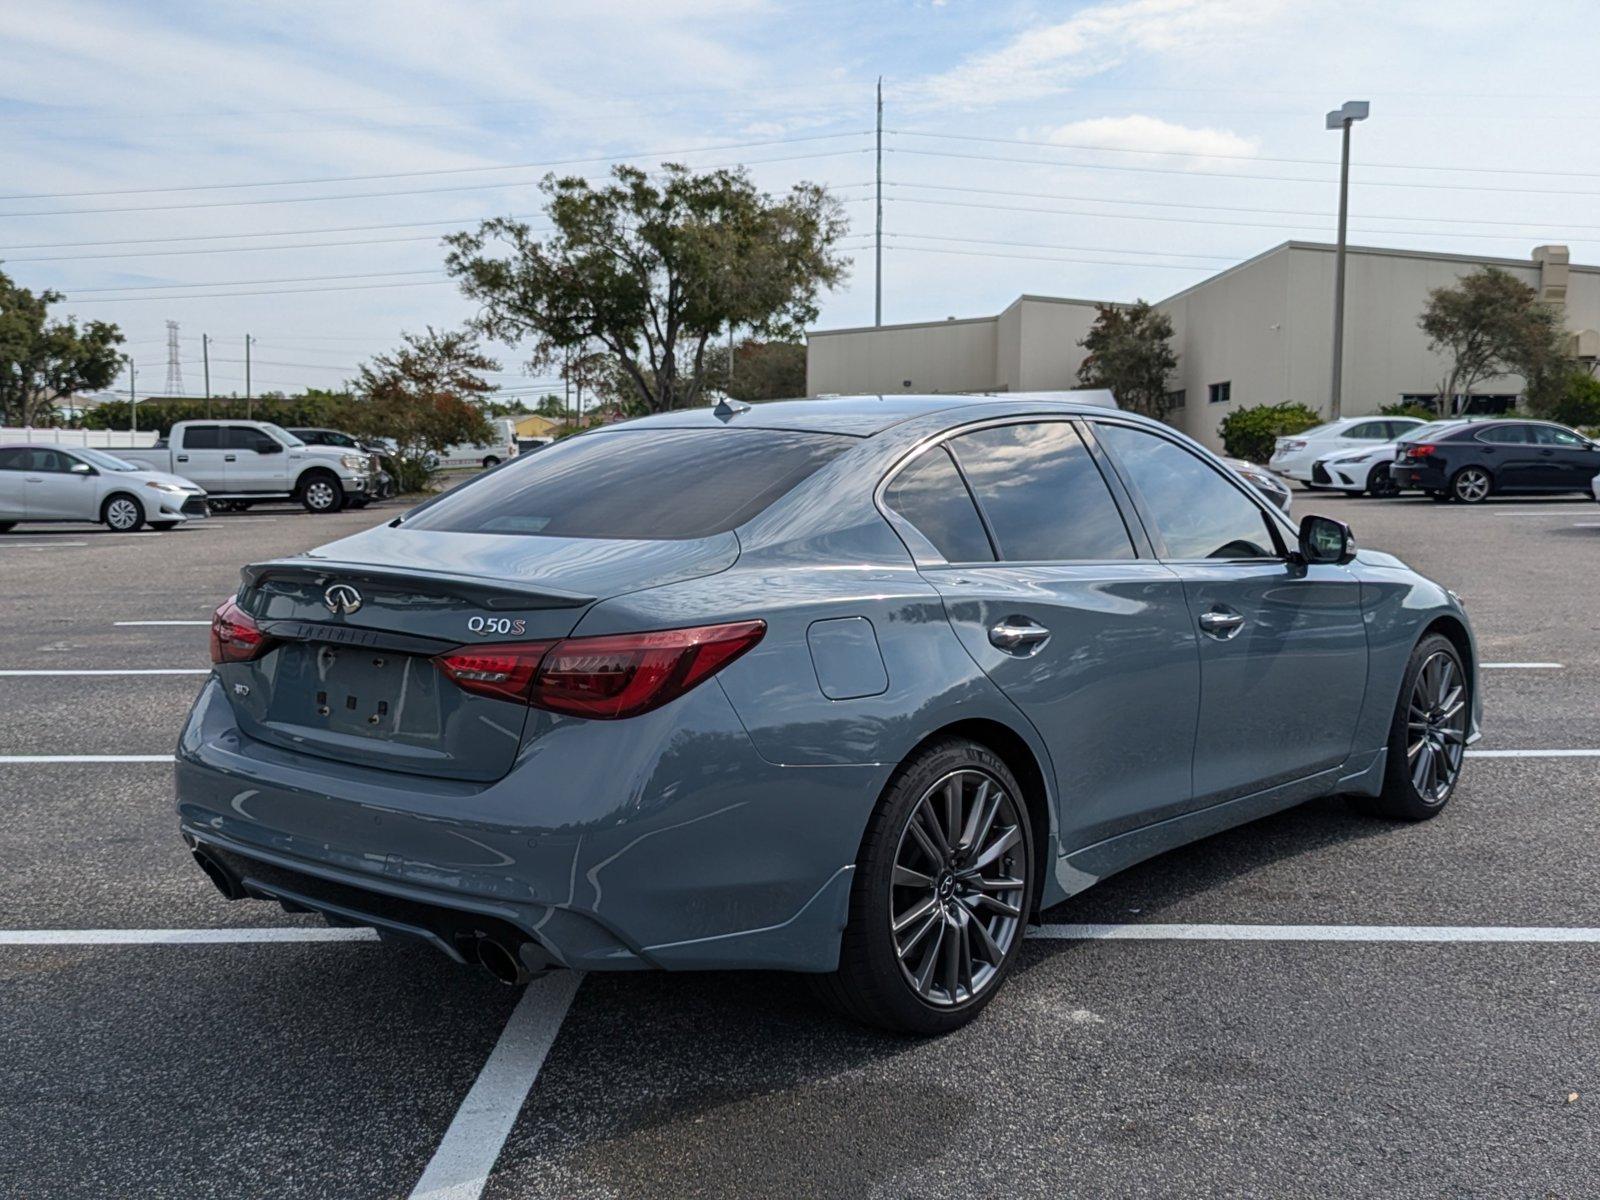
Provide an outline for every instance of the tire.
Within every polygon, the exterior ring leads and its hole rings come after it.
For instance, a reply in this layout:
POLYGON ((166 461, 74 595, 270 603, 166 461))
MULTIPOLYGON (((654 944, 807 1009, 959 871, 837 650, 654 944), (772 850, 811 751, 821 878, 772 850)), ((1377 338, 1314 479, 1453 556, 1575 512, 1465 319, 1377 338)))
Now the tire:
POLYGON ((1449 491, 1445 491, 1433 490, 1428 492, 1429 497, 1435 502, 1444 503, 1451 501, 1452 497, 1449 491))
POLYGON ((498 457, 493 455, 488 455, 482 461, 482 465, 484 469, 491 469, 499 464, 502 460, 498 457))
POLYGON ((155 522, 153 521, 149 523, 153 530, 164 532, 168 532, 176 528, 180 522, 168 521, 155 522))
POLYGON ((115 493, 105 499, 102 505, 100 519, 112 532, 127 533, 136 531, 142 527, 145 522, 144 512, 138 498, 127 493, 115 493))
POLYGON ((1000 990, 1020 951, 1035 888, 1032 837, 1026 799, 1007 764, 979 743, 955 738, 934 743, 903 764, 892 777, 868 823, 852 884, 849 920, 842 937, 838 970, 813 980, 822 1001, 852 1020, 907 1034, 931 1035, 949 1032, 970 1022, 1000 990), (960 841, 949 856, 942 855, 941 839, 949 827, 971 836, 977 850, 960 841), (950 808, 951 787, 956 789, 954 820, 950 808), (989 812, 987 831, 975 832, 989 812))
POLYGON ((1493 477, 1487 469, 1476 466, 1467 466, 1456 472, 1450 482, 1450 495, 1459 502, 1470 504, 1482 503, 1493 491, 1493 477))
POLYGON ((1471 708, 1470 684, 1459 652, 1450 640, 1436 633, 1424 637, 1413 650, 1402 681, 1389 736, 1383 790, 1378 797, 1352 797, 1354 806, 1371 815, 1398 820, 1418 821, 1436 816, 1448 803, 1461 775, 1471 708))
POLYGON ((1369 472, 1365 487, 1366 495, 1376 498, 1391 498, 1399 495, 1400 491, 1391 474, 1387 464, 1380 463, 1375 465, 1369 472))
POLYGON ((336 513, 343 507, 345 498, 342 485, 337 477, 330 472, 318 470, 307 473, 300 481, 296 491, 296 498, 308 512, 315 514, 336 513))

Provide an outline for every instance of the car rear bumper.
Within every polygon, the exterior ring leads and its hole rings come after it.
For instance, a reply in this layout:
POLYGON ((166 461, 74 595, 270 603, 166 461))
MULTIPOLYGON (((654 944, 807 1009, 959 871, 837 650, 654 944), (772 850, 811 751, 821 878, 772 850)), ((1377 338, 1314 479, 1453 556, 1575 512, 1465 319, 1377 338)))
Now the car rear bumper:
POLYGON ((1397 486, 1403 490, 1422 490, 1429 491, 1444 490, 1446 483, 1442 470, 1436 467, 1397 464, 1391 465, 1391 475, 1397 486))
POLYGON ((538 741, 502 780, 482 785, 352 766, 253 742, 238 729, 219 680, 204 687, 179 743, 176 771, 177 809, 185 839, 223 857, 235 874, 297 898, 292 904, 388 930, 406 925, 443 949, 485 927, 513 930, 553 965, 589 970, 749 968, 825 971, 835 968, 859 840, 886 770, 880 767, 777 767, 760 757, 718 685, 703 686, 657 712, 623 723, 571 720, 538 741))

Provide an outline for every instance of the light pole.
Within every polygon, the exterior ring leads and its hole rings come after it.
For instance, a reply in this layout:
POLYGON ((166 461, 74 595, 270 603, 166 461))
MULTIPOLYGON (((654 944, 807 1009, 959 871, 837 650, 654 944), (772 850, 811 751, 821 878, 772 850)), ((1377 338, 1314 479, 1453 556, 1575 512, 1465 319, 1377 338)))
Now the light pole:
POLYGON ((1342 146, 1336 256, 1331 385, 1329 415, 1331 421, 1341 417, 1346 240, 1351 129, 1353 123, 1368 118, 1370 106, 1368 101, 1346 101, 1338 110, 1330 111, 1326 117, 1326 129, 1342 131, 1342 146))

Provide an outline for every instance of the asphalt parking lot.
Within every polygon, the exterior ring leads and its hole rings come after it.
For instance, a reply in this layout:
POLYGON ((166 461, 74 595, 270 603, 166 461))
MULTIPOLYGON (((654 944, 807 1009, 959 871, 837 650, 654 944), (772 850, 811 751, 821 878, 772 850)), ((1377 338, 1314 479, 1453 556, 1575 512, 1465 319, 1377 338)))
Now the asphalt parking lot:
POLYGON ((1349 520, 1361 544, 1391 551, 1464 595, 1485 661, 1486 732, 1445 815, 1415 827, 1360 819, 1335 800, 1316 803, 1150 861, 1050 911, 1005 991, 973 1027, 935 1042, 906 1041, 840 1023, 785 975, 547 976, 519 995, 424 949, 396 948, 261 904, 225 904, 190 861, 171 814, 169 749, 207 666, 205 622, 244 562, 294 552, 392 517, 396 506, 315 518, 286 507, 212 519, 170 534, 115 535, 92 527, 25 527, 0 537, 0 1188, 4 1196, 630 1197, 639 1196, 1595 1196, 1600 1186, 1600 530, 1600 507, 1579 500, 1495 502, 1477 508, 1296 493, 1296 508, 1349 520))

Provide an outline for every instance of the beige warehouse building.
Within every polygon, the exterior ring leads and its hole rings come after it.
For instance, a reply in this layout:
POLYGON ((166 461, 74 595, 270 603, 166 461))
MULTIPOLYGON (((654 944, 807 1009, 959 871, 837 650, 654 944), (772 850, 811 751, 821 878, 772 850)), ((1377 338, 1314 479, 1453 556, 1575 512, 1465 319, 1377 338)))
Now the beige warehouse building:
MULTIPOLYGON (((1288 241, 1155 304, 1171 317, 1179 365, 1171 384, 1179 402, 1169 419, 1192 436, 1215 447, 1218 421, 1234 408, 1293 399, 1326 413, 1330 386, 1335 247, 1329 244, 1288 241)), ((1102 301, 1022 295, 997 316, 808 332, 807 383, 810 394, 1058 390, 1074 388, 1084 353, 1081 344, 1102 301)), ((1592 359, 1600 342, 1600 267, 1570 265, 1566 246, 1547 245, 1522 260, 1360 247, 1348 247, 1342 412, 1348 416, 1365 414, 1405 399, 1434 397, 1448 368, 1416 325, 1430 289, 1448 285, 1484 264, 1502 268, 1537 290, 1543 299, 1563 308, 1579 354, 1592 359)), ((1523 381, 1509 376, 1476 386, 1474 396, 1507 405, 1519 394, 1523 381)))

